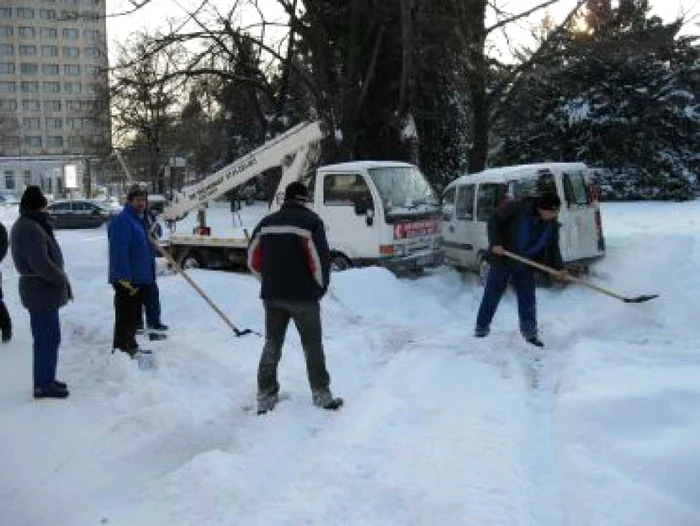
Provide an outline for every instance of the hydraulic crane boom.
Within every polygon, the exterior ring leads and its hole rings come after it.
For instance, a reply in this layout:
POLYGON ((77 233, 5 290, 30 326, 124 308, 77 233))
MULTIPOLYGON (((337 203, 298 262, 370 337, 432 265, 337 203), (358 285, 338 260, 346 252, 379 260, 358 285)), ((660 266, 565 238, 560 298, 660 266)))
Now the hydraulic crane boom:
POLYGON ((324 136, 320 121, 310 123, 303 122, 218 171, 199 182, 174 193, 171 204, 163 210, 163 218, 170 221, 180 219, 188 212, 202 206, 207 202, 218 197, 227 191, 243 184, 268 169, 278 166, 283 166, 283 182, 302 175, 307 163, 307 157, 309 150, 315 147, 324 136))

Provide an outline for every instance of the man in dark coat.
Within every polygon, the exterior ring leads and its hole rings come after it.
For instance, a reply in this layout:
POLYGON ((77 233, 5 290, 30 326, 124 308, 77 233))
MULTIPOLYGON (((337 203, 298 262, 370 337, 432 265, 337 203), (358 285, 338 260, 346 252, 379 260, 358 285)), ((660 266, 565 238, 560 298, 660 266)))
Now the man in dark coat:
MULTIPOLYGON (((2 285, 2 276, 0 272, 0 324, 1 338, 2 342, 10 342, 12 335, 12 324, 9 312, 4 302, 4 299, 2 285)), ((4 225, 0 221, 0 262, 1 264, 7 254, 9 244, 7 231, 4 225)))
POLYGON ((128 190, 126 203, 123 210, 110 224, 108 229, 109 251, 109 282, 115 290, 114 302, 115 318, 113 349, 118 349, 134 357, 139 350, 135 337, 141 311, 142 295, 142 287, 153 283, 155 272, 151 245, 144 226, 143 217, 147 201, 146 192, 139 185, 134 185, 128 190))
POLYGON ((308 199, 308 189, 300 182, 292 182, 286 189, 284 203, 279 211, 264 218, 254 230, 248 251, 249 269, 261 279, 261 297, 264 303, 266 322, 265 342, 258 370, 258 415, 274 408, 278 400, 279 386, 277 378, 277 369, 289 320, 293 320, 299 332, 306 359, 307 373, 314 405, 327 409, 338 409, 342 403, 342 399, 333 397, 329 388, 330 378, 326 368, 322 339, 322 332, 319 301, 328 289, 330 277, 330 254, 322 220, 304 205, 308 199))
POLYGON ((513 285, 517 296, 520 330, 527 342, 539 347, 544 345, 538 335, 536 311, 535 276, 532 267, 507 258, 504 254, 506 250, 529 259, 536 260, 562 272, 559 278, 564 279, 563 263, 559 247, 559 225, 557 218, 561 203, 556 193, 546 192, 537 198, 510 202, 496 211, 489 221, 488 226, 489 245, 492 258, 483 296, 477 317, 475 332, 475 337, 484 337, 488 335, 491 322, 501 298, 509 282, 513 285))
POLYGON ((19 285, 20 298, 24 307, 29 311, 31 328, 33 339, 33 362, 34 398, 66 398, 69 394, 66 384, 56 380, 56 372, 61 336, 59 314, 59 309, 72 299, 72 290, 67 276, 64 270, 64 262, 61 250, 54 236, 46 209, 47 201, 38 186, 28 186, 20 201, 20 216, 12 227, 10 241, 13 260, 20 276, 19 285))

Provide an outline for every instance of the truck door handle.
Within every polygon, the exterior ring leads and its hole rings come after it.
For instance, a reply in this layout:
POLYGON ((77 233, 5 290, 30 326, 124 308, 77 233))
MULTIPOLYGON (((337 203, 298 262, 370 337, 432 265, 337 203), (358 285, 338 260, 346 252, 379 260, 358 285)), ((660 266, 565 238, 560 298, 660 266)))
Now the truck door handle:
POLYGON ((449 232, 453 233, 454 231, 454 226, 452 225, 450 225, 448 229, 449 231, 449 232))

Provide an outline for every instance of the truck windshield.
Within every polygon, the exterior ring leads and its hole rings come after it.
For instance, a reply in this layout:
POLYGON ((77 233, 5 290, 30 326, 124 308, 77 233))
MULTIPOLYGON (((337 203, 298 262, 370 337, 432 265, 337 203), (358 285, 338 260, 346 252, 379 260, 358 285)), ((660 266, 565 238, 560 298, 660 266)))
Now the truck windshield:
POLYGON ((401 213, 437 211, 438 207, 438 201, 433 191, 422 173, 414 167, 399 166, 397 167, 388 167, 370 168, 368 171, 371 178, 374 183, 383 202, 387 213, 401 213))

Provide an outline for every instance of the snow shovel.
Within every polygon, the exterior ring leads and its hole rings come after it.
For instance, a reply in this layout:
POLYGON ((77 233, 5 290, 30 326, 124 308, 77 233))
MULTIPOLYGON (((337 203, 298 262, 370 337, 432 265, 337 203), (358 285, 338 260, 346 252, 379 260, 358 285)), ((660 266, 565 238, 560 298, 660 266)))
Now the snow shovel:
POLYGON ((156 249, 172 266, 195 290, 209 305, 224 321, 234 333, 237 338, 248 334, 255 334, 261 337, 261 334, 251 329, 238 329, 230 320, 226 315, 189 276, 167 251, 162 248, 156 239, 152 236, 150 236, 151 242, 156 249))
MULTIPOLYGON (((658 297, 658 294, 648 295, 642 295, 634 297, 626 297, 609 290, 589 283, 585 281, 569 275, 565 275, 564 279, 570 282, 579 284, 627 303, 642 303, 658 297)), ((543 271, 553 276, 558 276, 558 271, 550 267, 533 261, 508 251, 504 250, 504 255, 510 258, 543 271)))

